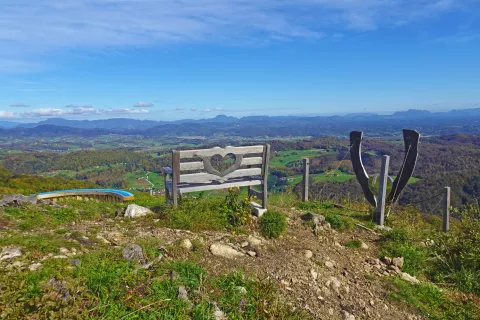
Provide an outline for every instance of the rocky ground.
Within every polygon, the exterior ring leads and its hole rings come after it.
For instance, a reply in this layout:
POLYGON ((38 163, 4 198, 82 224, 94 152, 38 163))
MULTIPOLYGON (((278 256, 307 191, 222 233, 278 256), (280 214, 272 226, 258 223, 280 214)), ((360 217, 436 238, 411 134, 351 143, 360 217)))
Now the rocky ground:
MULTIPOLYGON (((340 232, 332 229, 322 216, 308 214, 295 208, 282 208, 288 218, 288 228, 286 233, 277 239, 266 239, 260 236, 255 218, 251 221, 249 234, 239 234, 223 231, 211 231, 193 232, 160 227, 158 217, 141 208, 136 208, 142 217, 136 217, 134 212, 127 210, 126 217, 109 218, 90 221, 73 222, 63 226, 62 237, 75 245, 60 247, 56 253, 28 253, 21 246, 9 245, 1 248, 0 263, 6 270, 21 269, 36 273, 48 259, 66 259, 74 266, 82 261, 78 257, 99 247, 122 251, 124 258, 137 261, 140 268, 149 268, 165 260, 191 260, 202 266, 210 274, 215 275, 238 270, 253 274, 260 279, 272 281, 276 284, 286 304, 305 311, 314 319, 422 319, 415 310, 405 305, 387 299, 386 279, 397 275, 412 283, 419 280, 401 271, 403 262, 401 258, 379 260, 378 232, 356 225, 351 229, 340 232), (158 258, 148 258, 142 251, 142 243, 157 242, 162 253, 158 258), (352 239, 361 242, 359 247, 345 247, 352 239)), ((25 232, 30 235, 56 231, 46 228, 25 232)), ((2 236, 10 237, 8 225, 4 224, 2 236)), ((188 293, 179 287, 179 297, 188 293)), ((221 311, 215 318, 222 319, 221 311)))

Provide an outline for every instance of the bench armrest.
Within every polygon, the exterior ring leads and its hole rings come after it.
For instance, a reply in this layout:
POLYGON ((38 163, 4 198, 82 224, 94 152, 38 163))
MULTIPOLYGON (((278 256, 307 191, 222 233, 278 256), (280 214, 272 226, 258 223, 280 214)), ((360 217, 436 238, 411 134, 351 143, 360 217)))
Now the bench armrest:
POLYGON ((161 171, 163 171, 161 172, 168 175, 172 175, 173 171, 170 167, 162 167, 161 171))

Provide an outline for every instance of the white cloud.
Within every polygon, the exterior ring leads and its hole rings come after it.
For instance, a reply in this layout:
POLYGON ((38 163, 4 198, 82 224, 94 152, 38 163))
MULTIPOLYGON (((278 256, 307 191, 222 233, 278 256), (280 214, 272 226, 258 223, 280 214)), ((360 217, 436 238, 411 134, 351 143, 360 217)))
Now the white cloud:
POLYGON ((142 45, 153 45, 177 43, 194 43, 215 42, 235 44, 280 41, 296 39, 320 39, 327 33, 346 32, 350 30, 374 30, 381 27, 396 27, 416 21, 421 21, 460 8, 465 16, 473 13, 475 8, 468 8, 473 0, 301 0, 294 1, 280 0, 167 0, 160 1, 143 0, 3 0, 0 9, 0 72, 40 70, 46 67, 43 63, 32 61, 31 57, 66 49, 100 50, 107 49, 119 49, 142 45))
POLYGON ((225 110, 222 108, 207 108, 202 111, 204 112, 210 112, 221 111, 225 110))
POLYGON ((37 109, 22 113, 21 116, 25 118, 49 117, 72 116, 99 115, 109 115, 116 114, 114 115, 125 114, 145 114, 150 112, 145 109, 132 109, 124 108, 102 109, 96 109, 91 106, 71 106, 70 108, 66 109, 49 108, 37 109))
POLYGON ((133 106, 135 107, 140 108, 151 107, 155 105, 153 103, 143 102, 142 103, 141 101, 137 103, 133 106))
POLYGON ((31 106, 23 103, 13 103, 15 104, 11 104, 10 107, 19 108, 26 108, 31 106))
POLYGON ((190 108, 190 111, 195 112, 199 109, 196 108, 190 108))
POLYGON ((92 108, 92 105, 86 105, 82 106, 73 104, 70 104, 65 106, 67 108, 92 108))
POLYGON ((12 112, 5 111, 1 111, 0 109, 0 119, 11 118, 15 117, 16 114, 12 112))

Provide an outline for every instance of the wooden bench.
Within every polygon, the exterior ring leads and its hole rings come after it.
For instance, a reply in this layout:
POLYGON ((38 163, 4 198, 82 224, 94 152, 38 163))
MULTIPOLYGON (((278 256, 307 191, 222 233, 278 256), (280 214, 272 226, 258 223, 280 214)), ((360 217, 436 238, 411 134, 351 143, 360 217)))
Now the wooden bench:
POLYGON ((268 168, 270 152, 270 144, 253 146, 235 147, 230 146, 223 148, 217 147, 208 149, 172 151, 172 168, 168 167, 161 168, 165 179, 165 190, 167 202, 171 200, 174 206, 178 206, 178 200, 179 194, 201 191, 215 190, 236 187, 248 187, 248 192, 249 196, 256 196, 262 200, 262 208, 266 210, 267 204, 267 188, 268 168), (229 155, 233 155, 235 160, 230 166, 221 172, 212 166, 212 157, 217 155, 223 157, 229 155), (252 186, 262 185, 262 191, 255 191, 252 186))

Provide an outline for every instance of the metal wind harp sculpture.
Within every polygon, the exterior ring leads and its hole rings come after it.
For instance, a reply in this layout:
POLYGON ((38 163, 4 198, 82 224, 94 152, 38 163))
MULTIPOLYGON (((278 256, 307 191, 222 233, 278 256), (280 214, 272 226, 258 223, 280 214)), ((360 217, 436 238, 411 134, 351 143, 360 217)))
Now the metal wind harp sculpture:
MULTIPOLYGON (((405 156, 400 170, 392 184, 391 189, 386 199, 386 203, 391 204, 395 203, 401 193, 407 184, 413 173, 418 155, 418 144, 420 136, 417 131, 404 129, 403 133, 405 148, 405 156)), ((353 168, 356 176, 361 186, 366 199, 370 204, 376 208, 378 205, 376 196, 370 182, 370 178, 367 173, 361 159, 361 145, 363 136, 363 132, 355 131, 350 132, 350 152, 353 168)), ((388 172, 388 168, 386 168, 385 172, 388 172)))

